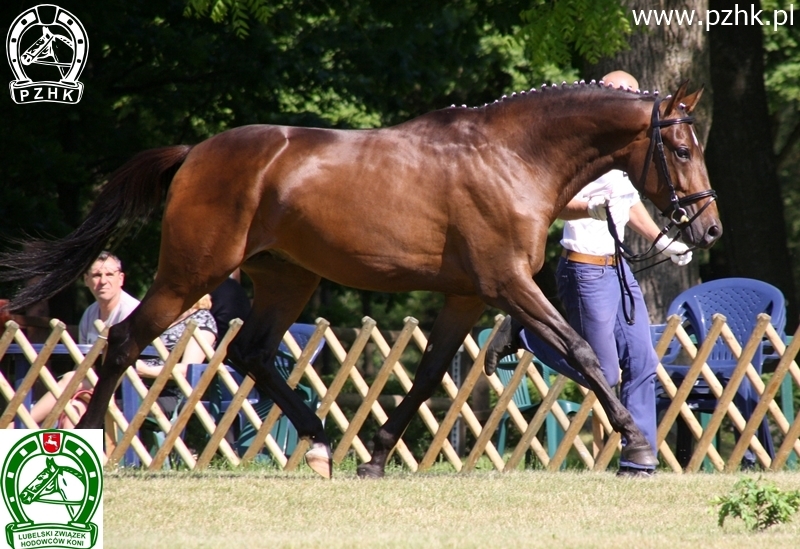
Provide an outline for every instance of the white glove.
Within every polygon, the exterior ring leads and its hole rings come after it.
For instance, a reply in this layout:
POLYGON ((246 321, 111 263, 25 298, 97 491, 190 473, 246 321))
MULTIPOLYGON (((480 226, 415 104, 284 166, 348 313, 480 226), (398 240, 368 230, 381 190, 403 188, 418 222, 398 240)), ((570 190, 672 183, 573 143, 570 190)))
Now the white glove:
POLYGON ((614 223, 617 227, 626 225, 630 218, 630 205, 625 201, 618 198, 610 200, 606 197, 601 195, 597 195, 589 198, 587 202, 587 212, 591 218, 602 221, 606 221, 608 217, 609 211, 614 223))
POLYGON ((607 220, 607 211, 606 206, 608 203, 608 198, 601 195, 596 195, 589 198, 587 204, 587 212, 592 219, 603 221, 607 220))
POLYGON ((670 241, 666 238, 661 238, 655 244, 656 249, 670 258, 672 262, 680 266, 684 266, 691 262, 692 258, 692 253, 686 245, 677 241, 670 241))

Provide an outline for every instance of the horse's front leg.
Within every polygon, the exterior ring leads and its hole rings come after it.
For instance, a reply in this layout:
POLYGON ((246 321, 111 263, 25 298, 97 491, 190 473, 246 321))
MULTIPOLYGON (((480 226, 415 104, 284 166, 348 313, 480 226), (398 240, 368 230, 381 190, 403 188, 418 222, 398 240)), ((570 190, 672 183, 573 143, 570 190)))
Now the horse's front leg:
POLYGON ((76 429, 102 429, 104 425, 104 418, 118 382, 128 366, 133 363, 139 352, 139 348, 132 339, 130 331, 130 323, 123 323, 112 327, 109 332, 107 349, 101 365, 98 369, 98 379, 85 413, 76 425, 76 429))
POLYGON ((485 304, 475 296, 457 296, 449 295, 442 310, 437 317, 428 340, 428 346, 421 359, 411 390, 396 409, 391 412, 385 424, 381 427, 373 438, 374 448, 371 461, 360 465, 357 469, 358 476, 364 478, 379 478, 383 476, 388 455, 397 443, 422 404, 430 397, 441 382, 452 359, 485 308, 485 304))
POLYGON ((532 279, 522 277, 506 286, 494 304, 507 311, 527 328, 532 331, 563 356, 569 365, 583 376, 596 395, 607 414, 612 427, 623 435, 627 441, 622 453, 622 458, 626 461, 647 467, 655 467, 658 462, 651 446, 644 435, 635 423, 630 413, 617 398, 603 373, 597 356, 590 346, 568 323, 547 299, 532 279))

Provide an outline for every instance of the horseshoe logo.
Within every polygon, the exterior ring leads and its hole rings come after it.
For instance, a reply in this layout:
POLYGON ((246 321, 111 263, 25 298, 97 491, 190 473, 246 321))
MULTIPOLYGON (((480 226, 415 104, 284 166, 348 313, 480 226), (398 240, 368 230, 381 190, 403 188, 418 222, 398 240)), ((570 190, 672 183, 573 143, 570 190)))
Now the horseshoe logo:
MULTIPOLYGON (((98 525, 92 521, 102 501, 103 478, 102 465, 93 445, 81 437, 90 431, 35 430, 19 439, 11 448, 3 462, 0 483, 3 499, 12 521, 5 525, 5 542, 14 549, 65 547, 92 548, 100 538, 98 525)), ((96 434, 95 443, 103 436, 96 434)))
POLYGON ((9 29, 6 42, 8 62, 16 79, 10 83, 11 98, 18 104, 49 102, 76 104, 82 98, 83 85, 78 79, 85 66, 89 47, 88 37, 82 24, 72 13, 55 5, 41 4, 27 10, 16 18, 9 29))

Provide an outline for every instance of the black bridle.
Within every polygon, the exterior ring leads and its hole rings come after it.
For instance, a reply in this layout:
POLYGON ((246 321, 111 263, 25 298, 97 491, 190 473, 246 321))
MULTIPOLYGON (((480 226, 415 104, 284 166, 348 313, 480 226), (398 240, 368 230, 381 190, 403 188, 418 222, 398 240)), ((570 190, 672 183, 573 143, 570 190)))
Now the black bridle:
POLYGON ((712 189, 702 191, 679 198, 669 172, 660 129, 666 127, 682 123, 693 124, 694 116, 688 116, 671 119, 661 120, 659 109, 662 98, 656 97, 651 117, 651 132, 649 149, 646 156, 640 181, 640 188, 644 188, 651 160, 654 156, 657 160, 659 169, 670 191, 670 205, 661 213, 671 221, 670 229, 673 225, 682 227, 691 223, 716 197, 716 192, 712 189), (689 218, 686 211, 683 207, 707 197, 711 198, 693 218, 689 218), (657 149, 658 155, 654 154, 657 149))
MULTIPOLYGON (((662 128, 678 124, 691 124, 695 121, 693 116, 661 120, 659 109, 662 98, 656 97, 651 117, 651 129, 650 142, 644 164, 639 187, 644 188, 651 161, 655 157, 662 175, 670 191, 670 205, 660 213, 669 219, 669 223, 660 232, 647 251, 640 254, 635 254, 621 242, 611 215, 610 208, 606 207, 608 228, 615 242, 615 267, 620 285, 623 313, 627 323, 631 326, 635 321, 635 306, 631 292, 622 267, 622 258, 634 262, 640 262, 654 258, 664 250, 652 253, 656 247, 656 243, 674 227, 682 229, 688 226, 711 205, 718 195, 712 188, 682 197, 678 196, 668 168, 661 132, 662 128), (684 206, 697 202, 704 198, 709 198, 690 219, 684 206), (626 304, 626 296, 630 309, 630 315, 626 304)), ((665 258, 634 272, 636 273, 655 266, 669 259, 665 258)), ((677 233, 670 243, 678 238, 677 233)))

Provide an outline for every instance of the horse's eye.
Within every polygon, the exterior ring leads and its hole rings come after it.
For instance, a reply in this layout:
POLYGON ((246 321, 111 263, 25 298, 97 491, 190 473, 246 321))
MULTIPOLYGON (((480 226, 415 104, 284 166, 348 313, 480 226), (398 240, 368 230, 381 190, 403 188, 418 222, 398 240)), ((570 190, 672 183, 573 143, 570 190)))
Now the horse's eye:
POLYGON ((690 152, 688 148, 686 147, 679 147, 675 152, 676 154, 680 159, 687 160, 690 158, 690 152))

